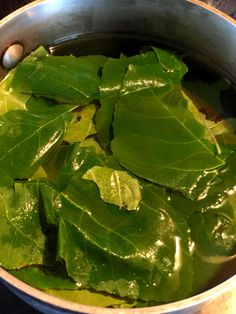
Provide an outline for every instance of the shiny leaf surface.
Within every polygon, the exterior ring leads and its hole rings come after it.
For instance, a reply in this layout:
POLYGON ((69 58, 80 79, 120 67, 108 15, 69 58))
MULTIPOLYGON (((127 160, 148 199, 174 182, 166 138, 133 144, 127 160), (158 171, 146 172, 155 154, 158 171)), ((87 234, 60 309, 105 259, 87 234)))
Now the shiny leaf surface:
POLYGON ((0 265, 8 269, 16 269, 27 266, 37 264, 44 264, 46 238, 41 228, 40 214, 39 191, 38 182, 31 183, 16 183, 12 189, 1 188, 0 207, 0 248, 1 246, 0 254, 0 265))
POLYGON ((112 142, 112 150, 115 156, 123 166, 136 174, 146 179, 181 192, 191 198, 197 197, 203 192, 206 187, 206 179, 209 183, 216 174, 214 170, 224 165, 225 161, 225 155, 217 155, 215 145, 204 138, 205 131, 204 128, 187 109, 187 102, 178 89, 174 88, 170 81, 166 78, 166 74, 162 72, 159 65, 152 66, 130 66, 123 85, 123 94, 116 107, 113 125, 114 127, 114 139, 112 142), (201 179, 204 181, 201 187, 201 179))
POLYGON ((102 56, 87 56, 79 58, 72 56, 58 56, 42 55, 40 54, 41 50, 37 51, 31 56, 25 59, 17 68, 13 79, 11 83, 11 87, 20 92, 41 96, 56 100, 60 102, 81 105, 88 104, 92 99, 96 99, 98 96, 98 87, 100 83, 99 70, 103 65, 107 58, 102 56))
POLYGON ((26 178, 31 176, 39 166, 47 160, 52 150, 61 143, 67 125, 71 119, 71 115, 70 111, 74 108, 67 106, 60 106, 45 111, 41 108, 41 114, 34 114, 29 111, 17 110, 12 110, 3 115, 0 116, 0 144, 1 148, 0 155, 0 167, 3 169, 7 169, 7 173, 14 179, 26 178))
POLYGON ((104 203, 99 196, 99 190, 93 182, 78 179, 71 181, 69 186, 61 195, 58 207, 59 214, 62 219, 59 228, 59 254, 66 262, 67 270, 70 276, 84 287, 91 287, 95 289, 133 298, 140 298, 146 300, 154 300, 165 301, 180 297, 184 294, 189 293, 191 289, 191 267, 192 263, 188 248, 188 227, 184 219, 163 201, 155 187, 147 185, 143 187, 143 197, 138 211, 133 212, 121 210, 116 206, 104 203))
POLYGON ((100 192, 101 199, 106 202, 116 205, 120 208, 124 208, 128 210, 138 210, 139 204, 141 200, 141 190, 139 182, 136 178, 131 177, 126 171, 116 170, 106 167, 93 166, 95 167, 89 169, 83 176, 83 179, 90 180, 96 183, 99 188, 100 192))

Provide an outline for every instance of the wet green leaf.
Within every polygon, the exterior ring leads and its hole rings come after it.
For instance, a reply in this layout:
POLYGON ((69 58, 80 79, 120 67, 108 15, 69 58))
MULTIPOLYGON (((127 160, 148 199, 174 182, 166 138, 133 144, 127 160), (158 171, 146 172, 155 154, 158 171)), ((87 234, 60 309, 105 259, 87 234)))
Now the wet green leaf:
POLYGON ((96 130, 93 122, 93 118, 97 110, 95 105, 91 104, 82 108, 80 111, 75 111, 73 114, 73 118, 69 125, 68 126, 65 136, 64 135, 64 140, 70 143, 73 143, 80 142, 84 141, 87 137, 96 133, 96 130))
POLYGON ((58 210, 61 220, 59 227, 59 249, 58 254, 65 260, 68 273, 72 278, 86 288, 91 287, 97 290, 116 294, 124 297, 137 298, 148 300, 169 301, 190 293, 191 287, 191 257, 188 250, 188 226, 183 218, 164 202, 158 189, 148 185, 143 187, 143 196, 139 210, 133 212, 120 210, 114 205, 104 203, 99 196, 99 190, 92 181, 74 179, 61 195, 58 210))
POLYGON ((39 194, 39 189, 37 181, 30 183, 15 183, 14 188, 1 188, 0 207, 0 248, 1 246, 0 255, 0 265, 8 269, 16 269, 30 265, 39 264, 44 264, 46 237, 41 228, 39 194))
POLYGON ((188 105, 178 88, 174 88, 171 82, 166 78, 166 74, 161 70, 159 65, 153 66, 130 66, 123 85, 123 94, 116 106, 113 125, 114 129, 114 138, 111 145, 113 154, 125 168, 146 179, 181 192, 188 197, 195 198, 205 190, 208 183, 213 179, 216 174, 215 170, 224 165, 226 156, 223 154, 217 154, 216 148, 214 144, 205 139, 205 129, 195 118, 188 109, 188 105))
POLYGON ((70 103, 80 105, 88 104, 92 100, 98 98, 98 87, 100 84, 99 70, 103 65, 107 58, 102 56, 86 56, 79 58, 72 56, 52 56, 42 54, 38 55, 37 50, 33 55, 23 60, 23 62, 16 68, 14 77, 10 86, 19 92, 42 96, 65 103, 70 103))
POLYGON ((101 199, 106 202, 117 205, 120 208, 124 208, 128 210, 139 210, 139 203, 141 200, 141 190, 139 181, 131 176, 125 171, 117 170, 111 168, 95 166, 89 169, 83 176, 82 178, 88 180, 94 181, 98 185, 100 192, 101 199))
POLYGON ((53 149, 61 143, 67 126, 71 119, 71 106, 60 106, 45 111, 41 106, 41 114, 34 114, 29 111, 17 110, 12 110, 3 115, 0 116, 0 144, 1 148, 0 155, 0 167, 6 171, 14 179, 26 178, 32 176, 36 169, 48 159, 53 149))

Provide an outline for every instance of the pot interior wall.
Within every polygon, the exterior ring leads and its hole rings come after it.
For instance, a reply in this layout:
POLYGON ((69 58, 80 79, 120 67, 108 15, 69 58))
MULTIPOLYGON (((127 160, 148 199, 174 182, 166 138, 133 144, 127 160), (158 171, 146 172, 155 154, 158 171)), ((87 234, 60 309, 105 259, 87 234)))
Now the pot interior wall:
MULTIPOLYGON (((131 34, 154 39, 168 46, 173 46, 184 51, 188 51, 193 54, 201 56, 202 61, 213 64, 223 70, 229 77, 236 78, 236 36, 236 25, 210 11, 190 1, 156 0, 124 0, 120 1, 98 0, 62 0, 54 1, 50 0, 45 2, 40 1, 33 6, 29 7, 2 23, 0 30, 1 32, 0 51, 2 52, 15 41, 24 44, 25 55, 41 44, 49 47, 78 38, 83 34, 100 33, 116 33, 131 34)), ((2 68, 0 74, 4 73, 2 68)))

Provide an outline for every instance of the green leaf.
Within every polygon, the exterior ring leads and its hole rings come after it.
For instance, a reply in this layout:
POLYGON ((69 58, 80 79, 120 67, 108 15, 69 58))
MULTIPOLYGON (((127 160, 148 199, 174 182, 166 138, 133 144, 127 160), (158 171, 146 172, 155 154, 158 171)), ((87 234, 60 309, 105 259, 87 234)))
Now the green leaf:
POLYGON ((230 83, 224 78, 222 78, 217 81, 213 83, 208 83, 203 81, 197 80, 189 80, 183 81, 184 90, 187 94, 197 105, 199 109, 203 109, 208 115, 210 117, 214 118, 218 116, 223 113, 222 104, 220 96, 221 92, 225 90, 230 87, 230 83))
POLYGON ((43 178, 47 178, 47 174, 43 167, 41 165, 34 173, 31 177, 30 179, 32 180, 37 179, 43 178))
POLYGON ((7 76, 0 82, 0 96, 1 94, 0 103, 0 115, 4 114, 9 111, 12 110, 26 110, 26 108, 25 104, 29 97, 29 95, 26 95, 18 93, 12 89, 11 89, 9 85, 12 79, 14 71, 10 72, 9 72, 7 76))
POLYGON ((192 238, 195 243, 195 247, 196 252, 202 260, 207 262, 219 264, 230 260, 236 256, 236 208, 235 204, 236 198, 235 192, 233 195, 228 197, 227 201, 225 201, 217 208, 213 208, 205 213, 194 213, 190 218, 190 224, 191 228, 192 238))
POLYGON ((71 280, 68 276, 63 266, 58 264, 55 268, 43 267, 38 267, 34 266, 23 268, 19 270, 14 270, 10 271, 11 274, 26 283, 38 289, 44 290, 49 289, 65 289, 72 290, 77 289, 76 283, 71 280))
POLYGON ((130 64, 153 64, 157 63, 157 58, 153 52, 147 52, 147 53, 127 58, 123 57, 118 59, 113 58, 109 58, 107 62, 104 65, 102 73, 102 80, 100 88, 100 94, 99 98, 101 106, 97 113, 96 118, 96 127, 98 134, 98 138, 101 144, 105 148, 109 148, 112 135, 111 127, 112 123, 114 110, 116 102, 119 100, 121 90, 124 77, 130 64))
MULTIPOLYGON (((0 83, 0 92, 1 96, 0 103, 0 115, 5 113, 11 110, 26 110, 26 104, 30 97, 29 95, 23 94, 18 92, 13 88, 11 88, 11 83, 12 81, 15 77, 16 69, 12 69, 5 77, 0 83)), ((27 61, 34 60, 33 62, 35 62, 42 57, 44 57, 47 55, 47 51, 42 47, 40 47, 29 56, 28 57, 24 59, 24 63, 27 59, 27 61)))
POLYGON ((65 103, 70 103, 80 105, 88 104, 90 101, 98 98, 98 87, 100 83, 99 70, 103 65, 107 58, 102 56, 86 56, 77 58, 73 56, 53 56, 47 55, 39 58, 33 57, 24 59, 22 63, 15 69, 15 74, 11 83, 12 88, 19 92, 42 96, 65 103))
POLYGON ((152 49, 155 53, 157 57, 159 62, 164 69, 171 78, 174 84, 176 83, 179 84, 184 75, 188 72, 188 69, 186 65, 181 61, 180 57, 179 57, 171 51, 166 50, 154 47, 152 47, 152 49))
POLYGON ((75 176, 78 178, 82 178, 87 171, 95 166, 104 166, 112 168, 116 170, 121 170, 123 169, 119 164, 114 158, 113 156, 106 156, 100 153, 96 153, 95 149, 91 146, 87 147, 83 147, 78 143, 74 144, 63 148, 58 156, 56 161, 57 169, 57 180, 59 187, 63 190, 69 183, 71 179, 75 176))
POLYGON ((128 210, 138 210, 141 199, 141 190, 140 186, 139 181, 131 176, 125 171, 114 170, 113 168, 95 166, 89 169, 83 176, 82 178, 88 180, 94 181, 97 185, 99 187, 101 199, 105 202, 117 205, 120 208, 124 208, 128 210))
POLYGON ((104 165, 104 156, 95 153, 94 147, 85 147, 83 148, 77 143, 74 144, 66 147, 64 147, 61 151, 57 158, 56 164, 58 165, 58 179, 57 177, 58 186, 63 190, 69 183, 73 176, 78 176, 80 179, 91 167, 98 165, 104 165))
POLYGON ((84 289, 72 290, 74 291, 68 290, 54 290, 50 289, 49 291, 48 288, 45 292, 51 295, 62 298, 63 299, 75 302, 82 304, 93 306, 105 307, 126 308, 130 308, 134 307, 136 303, 135 301, 127 300, 123 298, 118 298, 118 297, 114 295, 104 294, 94 291, 92 291, 84 289))
POLYGON ((224 154, 218 155, 214 144, 205 139, 205 129, 194 117, 188 109, 188 105, 178 88, 174 88, 163 72, 161 72, 159 64, 154 66, 130 66, 124 82, 123 94, 116 107, 113 125, 114 129, 114 138, 111 145, 113 154, 123 166, 137 175, 154 182, 181 192, 188 197, 195 198, 205 191, 207 186, 216 175, 216 170, 225 164, 225 158, 224 154))
POLYGON ((188 219, 194 212, 203 213, 214 210, 214 211, 225 203, 229 203, 228 202, 229 197, 235 193, 236 172, 236 156, 234 152, 232 152, 227 161, 226 165, 220 169, 218 174, 207 188, 207 192, 202 198, 198 200, 194 200, 188 199, 184 197, 179 193, 171 191, 166 192, 165 198, 170 204, 174 208, 179 211, 182 215, 188 219))
POLYGON ((80 142, 84 141, 87 137, 96 133, 96 130, 93 122, 93 118, 97 110, 95 105, 91 104, 82 108, 80 111, 75 111, 73 114, 73 118, 68 127, 66 133, 64 137, 64 140, 70 143, 80 142))
POLYGON ((14 188, 9 189, 5 188, 1 188, 0 205, 0 264, 7 269, 15 269, 34 264, 44 264, 46 238, 41 228, 40 214, 39 193, 38 182, 33 182, 31 183, 15 183, 14 188))
POLYGON ((118 210, 117 206, 105 203, 99 198, 99 190, 93 182, 77 179, 72 181, 65 191, 61 195, 57 211, 61 218, 59 229, 59 246, 58 255, 65 260, 68 274, 83 287, 90 287, 100 291, 117 294, 122 297, 139 298, 146 300, 168 301, 181 298, 189 294, 191 289, 191 267, 192 263, 188 248, 188 227, 184 219, 163 201, 158 189, 149 185, 143 186, 143 196, 139 210, 134 212, 118 210))
MULTIPOLYGON (((42 219, 43 223, 49 227, 54 226, 58 227, 58 220, 59 220, 57 212, 55 210, 54 206, 52 206, 56 201, 59 194, 59 192, 55 186, 51 183, 46 180, 41 179, 39 182, 40 193, 41 201, 43 208, 43 212, 42 219)), ((58 231, 54 229, 53 232, 54 234, 58 231)), ((58 244, 54 243, 55 247, 58 244)), ((53 249, 56 250, 56 248, 53 249)))
POLYGON ((71 119, 71 106, 58 106, 54 108, 48 109, 44 112, 44 108, 41 107, 41 114, 34 114, 29 111, 17 110, 12 110, 3 115, 0 116, 0 144, 1 148, 0 157, 0 166, 2 169, 6 169, 7 173, 14 179, 25 178, 32 176, 36 169, 48 159, 53 149, 59 145, 63 139, 66 128, 71 119))
POLYGON ((87 138, 80 143, 80 147, 90 147, 94 148, 95 152, 98 154, 105 154, 105 152, 98 142, 94 137, 91 137, 87 138))
POLYGON ((194 254, 193 261, 194 272, 193 285, 193 295, 196 295, 206 291, 207 290, 213 288, 217 285, 221 283, 222 283, 222 275, 227 272, 226 271, 225 267, 229 267, 226 263, 221 264, 211 263, 205 261, 205 262, 196 254, 194 254))
POLYGON ((24 282, 38 289, 43 290, 47 293, 51 295, 59 297, 63 299, 75 302, 82 304, 93 306, 108 307, 116 307, 127 308, 135 306, 135 302, 107 294, 103 294, 98 292, 83 289, 79 289, 78 285, 68 277, 62 265, 58 264, 56 268, 40 267, 36 267, 34 266, 23 268, 19 270, 15 270, 9 271, 11 274, 24 282))

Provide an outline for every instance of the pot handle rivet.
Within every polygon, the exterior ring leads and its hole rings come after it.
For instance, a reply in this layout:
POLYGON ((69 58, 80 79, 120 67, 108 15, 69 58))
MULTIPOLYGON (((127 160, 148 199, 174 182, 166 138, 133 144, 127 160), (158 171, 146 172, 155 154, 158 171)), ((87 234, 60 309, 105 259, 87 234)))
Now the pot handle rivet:
POLYGON ((23 57, 24 49, 22 45, 18 44, 14 44, 12 45, 6 49, 2 58, 2 64, 5 69, 10 69, 17 65, 22 58, 23 57))

